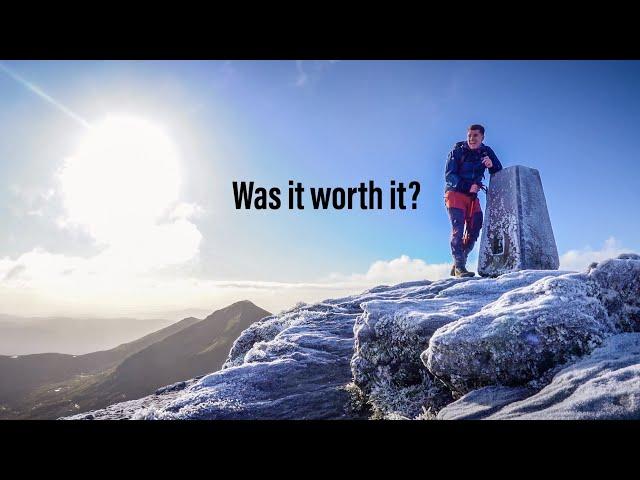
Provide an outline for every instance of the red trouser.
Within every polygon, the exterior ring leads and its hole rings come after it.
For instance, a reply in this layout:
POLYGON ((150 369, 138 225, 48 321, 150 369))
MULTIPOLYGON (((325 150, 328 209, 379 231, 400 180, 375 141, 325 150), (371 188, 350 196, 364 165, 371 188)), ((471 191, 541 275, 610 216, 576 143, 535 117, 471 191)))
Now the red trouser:
POLYGON ((471 196, 460 192, 450 191, 445 192, 445 203, 450 219, 452 227, 451 240, 451 251, 456 266, 461 267, 465 266, 467 257, 469 253, 473 248, 482 228, 483 216, 478 195, 471 196))

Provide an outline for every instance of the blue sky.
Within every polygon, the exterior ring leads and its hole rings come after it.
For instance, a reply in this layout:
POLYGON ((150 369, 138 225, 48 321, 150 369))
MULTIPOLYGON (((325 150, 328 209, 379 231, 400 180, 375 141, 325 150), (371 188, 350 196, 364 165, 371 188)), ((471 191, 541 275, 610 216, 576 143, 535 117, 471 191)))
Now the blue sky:
MULTIPOLYGON (((487 129, 485 143, 492 147, 505 166, 519 164, 540 170, 558 248, 565 268, 582 268, 582 263, 621 251, 640 251, 635 209, 640 199, 636 179, 640 173, 635 134, 640 118, 640 62, 530 61, 316 61, 150 62, 6 61, 1 64, 56 101, 56 106, 5 72, 0 72, 0 212, 0 294, 6 314, 19 309, 36 314, 130 313, 159 316, 168 311, 190 308, 210 310, 245 297, 274 310, 296 303, 352 292, 373 284, 443 275, 449 262, 449 222, 442 202, 444 161, 453 143, 464 139, 466 126, 481 122, 487 129), (165 198, 169 209, 181 204, 180 225, 166 235, 182 246, 165 258, 167 246, 157 247, 159 268, 118 271, 130 281, 125 292, 112 288, 113 278, 93 265, 84 269, 101 282, 85 292, 89 277, 80 276, 63 291, 47 289, 47 282, 59 284, 57 275, 67 275, 114 244, 116 235, 101 238, 91 226, 66 221, 71 215, 57 176, 67 159, 76 155, 88 129, 61 106, 94 126, 110 115, 127 115, 161 127, 178 149, 181 179, 178 198, 165 198), (418 210, 346 211, 288 211, 237 211, 233 205, 232 180, 254 180, 259 186, 286 188, 289 178, 310 186, 355 186, 371 179, 384 188, 390 180, 421 182, 418 210), (153 295, 154 288, 164 292, 161 299, 153 295), (114 306, 114 298, 123 299, 124 305, 114 306)), ((148 236, 131 234, 130 245, 116 244, 123 265, 147 249, 148 236)), ((131 174, 125 167, 104 179, 113 183, 113 195, 118 195, 120 179, 131 174)), ((151 173, 140 178, 140 196, 154 186, 151 173)))

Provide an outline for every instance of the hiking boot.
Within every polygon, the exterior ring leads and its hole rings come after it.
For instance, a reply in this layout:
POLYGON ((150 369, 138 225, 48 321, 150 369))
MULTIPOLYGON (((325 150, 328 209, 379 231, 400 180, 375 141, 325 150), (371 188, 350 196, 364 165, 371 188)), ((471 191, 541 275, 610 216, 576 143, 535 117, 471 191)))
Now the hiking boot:
POLYGON ((450 275, 451 276, 455 276, 455 264, 453 264, 451 268, 450 275))
POLYGON ((455 276, 458 277, 471 277, 476 276, 474 272, 467 271, 465 267, 455 267, 455 276))

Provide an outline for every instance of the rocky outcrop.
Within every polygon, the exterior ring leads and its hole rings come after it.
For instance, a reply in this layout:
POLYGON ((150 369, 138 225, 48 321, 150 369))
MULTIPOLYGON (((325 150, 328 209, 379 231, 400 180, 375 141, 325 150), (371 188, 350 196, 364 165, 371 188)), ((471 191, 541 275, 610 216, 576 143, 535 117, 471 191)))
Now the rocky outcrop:
POLYGON ((356 317, 362 313, 361 302, 373 299, 397 299, 416 286, 412 282, 394 287, 378 287, 356 296, 328 300, 312 305, 302 304, 282 313, 265 318, 253 324, 243 332, 234 344, 222 370, 188 382, 178 388, 159 389, 156 394, 137 400, 113 405, 107 408, 70 417, 74 419, 325 419, 360 418, 361 414, 350 409, 351 395, 347 387, 351 380, 350 360, 353 353, 353 327, 356 317))
MULTIPOLYGON (((311 306, 301 305, 279 315, 273 315, 253 324, 236 340, 223 369, 190 382, 178 390, 159 391, 155 395, 136 401, 116 405, 88 414, 92 418, 176 419, 273 419, 296 418, 304 419, 345 418, 348 414, 345 407, 350 397, 344 387, 350 380, 348 362, 353 346, 352 324, 360 309, 347 298, 311 306)), ((71 418, 87 418, 86 414, 71 418)))
POLYGON ((488 385, 521 385, 538 378, 555 366, 587 353, 600 344, 605 337, 615 333, 615 326, 610 323, 605 308, 593 294, 583 275, 566 275, 543 279, 527 287, 508 292, 499 299, 476 313, 443 327, 434 334, 422 358, 429 371, 443 381, 455 392, 464 393, 488 385))
POLYGON ((534 394, 535 390, 525 387, 488 386, 478 389, 471 392, 456 401, 451 403, 437 413, 437 420, 474 420, 483 419, 498 411, 500 408, 528 397, 534 394))
POLYGON ((404 297, 392 300, 377 299, 362 303, 363 314, 356 319, 354 356, 351 362, 354 382, 366 395, 374 411, 380 416, 398 415, 413 418, 422 413, 424 409, 436 410, 441 406, 452 401, 452 392, 425 367, 420 358, 421 353, 428 348, 431 337, 447 325, 472 316, 507 292, 529 285, 543 278, 563 274, 556 271, 537 271, 532 270, 506 274, 497 279, 449 279, 422 285, 406 293, 404 297))
POLYGON ((394 418, 637 418, 640 413, 639 351, 640 321, 640 256, 630 254, 593 265, 584 273, 531 270, 508 273, 496 278, 447 279, 378 287, 358 295, 297 307, 254 323, 238 337, 222 370, 162 389, 153 395, 71 418, 299 419, 394 418))
POLYGON ((607 338, 600 347, 594 350, 591 354, 559 371, 553 378, 551 383, 537 393, 522 387, 487 387, 471 392, 439 412, 437 419, 477 419, 484 418, 501 420, 506 419, 585 419, 589 420, 604 419, 640 419, 640 333, 624 333, 607 338))
POLYGON ((638 312, 637 302, 640 295, 640 262, 638 258, 627 257, 609 260, 582 274, 569 274, 541 279, 530 286, 510 291, 477 313, 443 327, 432 336, 429 347, 421 356, 429 371, 444 382, 455 392, 464 393, 488 385, 518 386, 534 380, 544 380, 544 375, 555 367, 590 352, 607 337, 619 332, 633 330, 635 323, 632 319, 638 312))

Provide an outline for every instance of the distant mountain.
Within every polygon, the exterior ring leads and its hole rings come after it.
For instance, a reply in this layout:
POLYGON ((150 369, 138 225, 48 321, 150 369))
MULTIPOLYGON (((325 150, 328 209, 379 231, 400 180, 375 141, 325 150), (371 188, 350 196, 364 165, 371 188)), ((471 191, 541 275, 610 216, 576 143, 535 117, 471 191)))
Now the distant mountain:
POLYGON ((110 349, 125 342, 129 342, 174 323, 174 320, 164 319, 102 318, 33 317, 24 317, 0 314, 0 355, 24 355, 53 352, 74 355, 80 355, 93 352, 110 349))
POLYGON ((33 355, 15 358, 0 356, 0 418, 52 418, 102 407, 114 402, 137 398, 154 392, 158 387, 218 370, 225 361, 233 343, 240 333, 255 321, 270 315, 268 311, 262 309, 248 301, 241 301, 214 312, 203 320, 188 318, 166 328, 137 340, 110 350, 75 357, 66 355, 53 354, 33 355))
MULTIPOLYGON (((147 335, 132 342, 122 344, 112 349, 78 356, 56 353, 49 353, 18 356, 0 356, 0 413, 3 404, 15 404, 17 399, 23 395, 29 394, 32 390, 48 384, 58 383, 78 375, 89 376, 113 368, 127 357, 199 321, 199 319, 191 317, 182 320, 160 330, 147 335)), ((19 403, 13 406, 19 409, 19 403)))
POLYGON ((241 301, 213 313, 203 320, 177 332, 128 357, 117 366, 114 372, 99 385, 97 397, 101 398, 105 395, 125 395, 121 398, 134 399, 153 392, 159 387, 216 371, 223 365, 236 338, 254 322, 270 315, 270 313, 248 301, 241 301))

